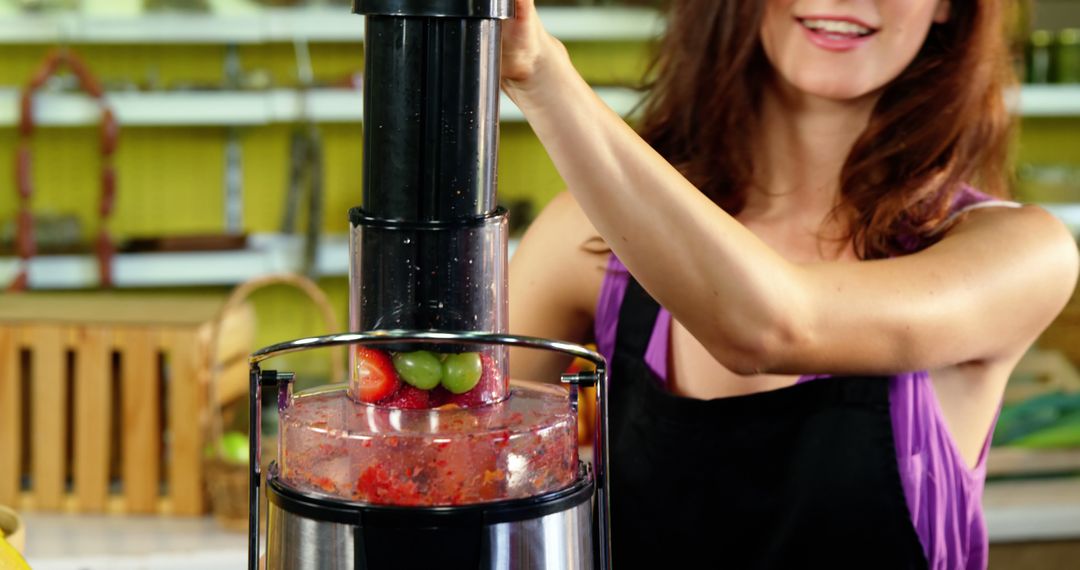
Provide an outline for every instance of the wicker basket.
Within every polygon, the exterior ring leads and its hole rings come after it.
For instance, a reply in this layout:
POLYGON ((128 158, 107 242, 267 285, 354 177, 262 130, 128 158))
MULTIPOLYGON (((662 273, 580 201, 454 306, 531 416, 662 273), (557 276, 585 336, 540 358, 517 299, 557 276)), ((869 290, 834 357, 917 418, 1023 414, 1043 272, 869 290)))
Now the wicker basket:
POLYGON ((204 468, 212 511, 217 522, 227 529, 241 531, 246 530, 248 521, 248 504, 249 473, 246 465, 231 463, 215 457, 210 457, 204 463, 204 468))
MULTIPOLYGON (((212 455, 204 460, 208 492, 215 519, 225 528, 236 530, 246 530, 248 522, 248 506, 249 470, 247 465, 227 461, 221 458, 221 449, 214 448, 212 455)), ((222 309, 223 316, 231 307, 242 305, 256 290, 275 285, 285 285, 294 287, 304 293, 319 309, 325 326, 332 332, 340 331, 339 324, 332 307, 325 294, 309 278, 296 274, 280 274, 260 277, 241 284, 233 290, 222 309)), ((226 422, 226 410, 241 397, 246 401, 247 391, 237 395, 234 391, 221 389, 222 385, 247 385, 247 365, 243 366, 221 366, 214 368, 210 381, 211 393, 224 395, 213 407, 209 426, 208 441, 217 447, 221 440, 226 422)), ((330 353, 333 360, 331 371, 335 378, 344 378, 344 357, 341 349, 336 349, 330 353)), ((267 463, 276 453, 276 442, 271 438, 263 438, 262 463, 267 463)), ((265 504, 265 496, 261 496, 259 500, 265 504)), ((216 328, 215 334, 221 331, 216 328)))

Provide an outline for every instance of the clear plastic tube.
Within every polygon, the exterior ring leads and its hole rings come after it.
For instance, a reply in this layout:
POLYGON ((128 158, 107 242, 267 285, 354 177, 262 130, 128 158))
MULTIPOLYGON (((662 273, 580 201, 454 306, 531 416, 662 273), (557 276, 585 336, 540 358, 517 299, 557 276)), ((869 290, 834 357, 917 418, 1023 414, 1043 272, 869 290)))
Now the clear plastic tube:
MULTIPOLYGON (((507 289, 507 215, 501 209, 488 216, 448 222, 411 222, 379 220, 365 215, 361 209, 353 209, 350 248, 350 328, 359 331, 384 330, 437 330, 506 333, 508 320, 507 289)), ((362 347, 350 352, 350 396, 358 401, 394 407, 427 408, 446 406, 475 407, 500 401, 507 396, 508 361, 506 347, 489 347, 479 350, 449 345, 428 346, 414 344, 388 347, 384 352, 362 347), (431 371, 424 375, 423 382, 412 382, 403 368, 388 365, 422 359, 431 369, 431 358, 419 352, 433 353, 439 360, 441 379, 431 387, 431 371), (396 376, 395 380, 387 381, 385 376, 396 376), (419 387, 423 394, 409 387, 419 387)))

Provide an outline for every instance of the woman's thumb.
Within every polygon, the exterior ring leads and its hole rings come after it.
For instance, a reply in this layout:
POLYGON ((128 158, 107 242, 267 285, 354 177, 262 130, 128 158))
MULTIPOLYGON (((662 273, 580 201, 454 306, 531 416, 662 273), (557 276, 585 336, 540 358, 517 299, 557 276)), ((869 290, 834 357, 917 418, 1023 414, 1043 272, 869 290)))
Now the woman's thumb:
POLYGON ((526 22, 535 14, 535 0, 515 0, 515 12, 514 19, 519 22, 526 22))

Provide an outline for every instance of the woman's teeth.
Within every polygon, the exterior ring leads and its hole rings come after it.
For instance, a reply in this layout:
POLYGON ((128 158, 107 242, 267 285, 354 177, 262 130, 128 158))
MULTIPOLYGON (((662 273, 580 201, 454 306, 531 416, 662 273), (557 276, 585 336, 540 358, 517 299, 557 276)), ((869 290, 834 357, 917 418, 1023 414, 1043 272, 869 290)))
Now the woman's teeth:
POLYGON ((827 33, 854 36, 865 36, 871 34, 874 30, 848 21, 819 19, 802 19, 801 22, 804 26, 814 31, 818 31, 827 33))

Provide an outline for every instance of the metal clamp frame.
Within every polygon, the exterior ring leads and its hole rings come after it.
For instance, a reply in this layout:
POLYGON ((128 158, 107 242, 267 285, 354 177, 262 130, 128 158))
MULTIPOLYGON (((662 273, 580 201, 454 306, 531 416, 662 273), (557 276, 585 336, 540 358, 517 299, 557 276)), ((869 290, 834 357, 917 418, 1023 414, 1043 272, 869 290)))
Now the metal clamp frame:
POLYGON ((337 334, 297 339, 262 348, 253 353, 249 360, 250 404, 249 443, 250 484, 249 489, 249 543, 248 570, 257 570, 260 550, 259 521, 259 490, 261 486, 261 411, 263 386, 287 387, 295 377, 292 373, 262 370, 259 363, 276 356, 319 348, 352 345, 376 346, 406 342, 419 342, 430 344, 500 345, 560 352, 589 361, 596 366, 596 371, 562 375, 561 381, 574 387, 596 385, 596 413, 594 436, 594 462, 597 489, 599 562, 602 569, 611 570, 610 534, 609 463, 607 360, 601 355, 578 344, 533 337, 462 331, 423 331, 387 330, 337 334))

